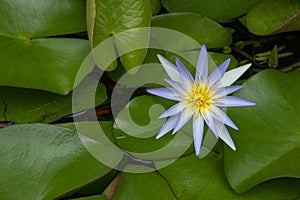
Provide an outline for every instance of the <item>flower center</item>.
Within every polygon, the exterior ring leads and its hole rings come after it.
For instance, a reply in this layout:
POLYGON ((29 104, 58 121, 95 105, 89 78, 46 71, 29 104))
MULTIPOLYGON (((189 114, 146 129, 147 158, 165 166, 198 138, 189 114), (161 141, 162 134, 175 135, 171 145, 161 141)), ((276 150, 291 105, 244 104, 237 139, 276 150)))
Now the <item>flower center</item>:
POLYGON ((212 96, 207 85, 201 86, 195 85, 190 93, 189 100, 188 98, 189 104, 194 112, 198 113, 200 111, 204 114, 207 109, 210 110, 211 110, 210 104, 212 103, 211 96, 212 98, 212 96))

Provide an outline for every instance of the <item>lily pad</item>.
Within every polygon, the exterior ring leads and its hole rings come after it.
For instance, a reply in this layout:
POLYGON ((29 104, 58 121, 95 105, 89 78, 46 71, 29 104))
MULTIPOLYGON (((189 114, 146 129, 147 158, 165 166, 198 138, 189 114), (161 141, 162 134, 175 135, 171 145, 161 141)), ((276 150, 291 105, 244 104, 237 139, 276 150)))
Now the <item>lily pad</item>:
POLYGON ((221 48, 225 46, 230 45, 232 41, 230 32, 219 24, 208 18, 198 14, 192 13, 172 13, 168 14, 160 15, 152 17, 152 27, 160 27, 172 29, 183 33, 197 41, 200 44, 206 44, 208 48, 221 48))
POLYGON ((242 0, 236 1, 220 0, 216 1, 204 0, 162 0, 163 6, 170 12, 192 12, 204 15, 216 21, 221 22, 226 22, 232 19, 240 16, 244 14, 256 3, 261 0, 242 0))
POLYGON ((1 190, 0 195, 0 199, 54 199, 70 191, 87 184, 101 177, 110 172, 110 169, 100 163, 88 153, 80 141, 77 133, 65 128, 42 124, 26 124, 22 125, 15 125, 0 129, 0 134, 1 138, 0 143, 0 169, 2 173, 0 183, 1 190))
MULTIPOLYGON (((150 26, 152 8, 150 0, 142 0, 138 1, 132 0, 116 0, 112 1, 100 0, 87 0, 87 26, 92 48, 96 47, 99 44, 112 36, 124 31, 137 28, 146 27, 150 26)), ((125 36, 115 37, 111 42, 109 49, 105 50, 112 54, 116 54, 114 58, 118 58, 123 46, 130 46, 138 40, 143 40, 146 45, 148 41, 148 35, 142 36, 138 33, 132 33, 125 36)), ((121 61, 127 71, 141 64, 145 58, 147 50, 143 49, 137 50, 121 56, 121 61)), ((117 66, 116 61, 106 69, 104 69, 109 71, 114 70, 117 66)), ((99 52, 99 55, 95 52, 95 62, 97 63, 98 56, 103 56, 103 52, 99 52)), ((105 66, 98 65, 100 68, 105 66)))
POLYGON ((5 86, 40 89, 60 94, 67 94, 72 90, 76 74, 82 62, 90 50, 87 40, 71 38, 42 38, 85 31, 85 19, 84 0, 75 1, 67 0, 62 3, 54 0, 47 1, 33 0, 25 2, 21 0, 10 1, 5 0, 0 2, 0 50, 0 74, 2 74, 0 81, 0 85, 5 86))
MULTIPOLYGON (((0 121, 11 121, 17 123, 24 123, 41 122, 46 123, 51 122, 64 116, 72 113, 72 93, 66 96, 63 96, 43 91, 28 89, 17 88, 7 87, 0 87, 0 93, 4 95, 0 95, 0 102, 2 102, 0 108, 0 121)), ((96 94, 91 88, 88 81, 92 78, 87 78, 75 89, 82 93, 82 97, 79 101, 75 102, 77 110, 74 110, 74 112, 78 112, 83 110, 90 109, 85 103, 85 96, 95 95, 95 105, 99 105, 107 99, 106 90, 105 86, 101 83, 99 83, 96 94)))
POLYGON ((300 1, 290 0, 283 1, 281 0, 263 0, 255 5, 251 9, 247 15, 246 22, 247 28, 253 33, 259 35, 271 35, 283 32, 286 32, 300 30, 300 1))
POLYGON ((228 113, 237 124, 239 128, 238 132, 232 130, 231 135, 237 147, 237 152, 232 151, 225 147, 225 171, 229 182, 235 191, 240 192, 244 192, 256 185, 266 180, 273 179, 277 177, 293 177, 300 178, 300 128, 299 119, 300 107, 299 100, 300 88, 296 86, 300 84, 300 71, 286 74, 273 70, 266 70, 250 78, 244 85, 243 89, 236 93, 237 96, 255 101, 257 105, 253 107, 243 108, 228 109, 228 113))
POLYGON ((131 199, 180 199, 184 200, 193 199, 205 199, 209 200, 222 199, 245 200, 250 200, 265 199, 269 200, 278 199, 289 199, 291 200, 297 198, 300 194, 299 190, 300 180, 294 179, 279 179, 262 184, 243 194, 237 194, 231 189, 225 178, 222 165, 222 156, 210 154, 209 156, 203 159, 199 159, 194 155, 186 156, 177 160, 176 162, 165 168, 158 171, 145 174, 132 174, 124 173, 116 189, 112 199, 116 200, 120 199, 124 200, 131 199))

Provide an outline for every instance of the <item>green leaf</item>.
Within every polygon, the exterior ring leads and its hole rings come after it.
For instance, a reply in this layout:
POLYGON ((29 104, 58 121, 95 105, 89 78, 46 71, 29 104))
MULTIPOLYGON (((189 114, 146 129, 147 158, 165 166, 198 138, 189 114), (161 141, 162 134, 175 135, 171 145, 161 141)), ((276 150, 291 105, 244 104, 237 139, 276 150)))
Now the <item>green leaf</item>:
POLYGON ((151 0, 152 8, 152 15, 156 15, 160 13, 159 12, 161 8, 161 4, 160 0, 151 0))
MULTIPOLYGON (((112 36, 127 30, 130 30, 135 28, 148 27, 150 24, 152 7, 150 0, 117 0, 113 1, 101 0, 87 0, 87 25, 90 41, 93 48, 99 44, 112 36)), ((141 36, 138 32, 119 36, 121 37, 114 37, 111 42, 109 49, 106 50, 112 54, 119 54, 125 46, 130 46, 138 40, 142 40, 146 45, 148 40, 147 36, 141 36)), ((127 71, 143 63, 147 50, 145 49, 140 49, 121 56, 121 61, 127 71)), ((115 62, 110 68, 106 69, 110 71, 115 69, 117 66, 115 62)), ((99 56, 103 56, 103 52, 99 52, 99 55, 95 53, 96 63, 99 56)), ((119 55, 115 55, 116 59, 119 55)), ((100 68, 104 66, 99 65, 100 68)))
POLYGON ((208 48, 221 48, 225 46, 230 45, 232 41, 231 36, 228 30, 224 28, 219 24, 208 18, 198 14, 190 13, 170 13, 172 14, 167 14, 155 16, 152 19, 152 27, 160 27, 172 29, 180 32, 185 34, 189 36, 195 40, 200 44, 206 44, 208 48))
MULTIPOLYGON (((81 187, 76 190, 69 192, 62 196, 61 197, 62 199, 66 198, 67 199, 71 199, 75 197, 96 195, 97 194, 103 194, 100 196, 86 197, 86 199, 99 199, 103 198, 106 199, 105 196, 107 191, 113 183, 114 180, 119 172, 115 170, 112 170, 104 176, 88 184, 81 187)), ((113 142, 112 133, 112 127, 113 123, 110 121, 100 121, 102 122, 95 121, 93 122, 89 121, 84 121, 82 122, 77 122, 75 127, 75 123, 71 123, 55 124, 58 126, 68 128, 72 130, 77 131, 81 133, 79 134, 83 134, 79 131, 82 130, 81 127, 91 127, 95 125, 101 127, 104 132, 105 136, 112 140, 113 142)), ((98 138, 97 133, 93 132, 92 131, 92 135, 88 135, 93 138, 98 138)), ((84 140, 81 140, 87 149, 89 150, 86 145, 88 144, 82 141, 84 140)))
POLYGON ((167 180, 177 197, 181 199, 245 199, 249 200, 264 199, 293 199, 299 195, 300 193, 298 189, 300 185, 300 181, 295 179, 279 180, 261 185, 242 195, 234 193, 226 181, 223 171, 222 159, 221 156, 210 154, 205 158, 200 160, 194 155, 189 156, 179 159, 173 164, 161 170, 160 171, 163 177, 167 180))
POLYGON ((247 16, 246 24, 248 29, 253 33, 259 35, 271 35, 283 32, 287 32, 291 31, 300 30, 300 2, 296 0, 288 0, 284 1, 280 0, 263 0, 255 5, 249 12, 247 16))
POLYGON ((0 2, 0 50, 0 74, 2 74, 0 81, 0 85, 39 89, 61 94, 67 94, 72 90, 76 74, 79 68, 81 63, 89 52, 90 49, 86 40, 67 38, 41 38, 85 31, 85 21, 84 0, 77 1, 67 0, 62 3, 54 0, 48 1, 33 0, 25 2, 21 0, 11 1, 5 0, 0 2))
POLYGON ((278 177, 295 177, 300 178, 300 164, 299 160, 300 154, 300 128, 299 119, 300 107, 299 100, 300 88, 296 86, 300 85, 300 72, 290 73, 286 74, 271 70, 266 70, 252 77, 249 81, 245 82, 243 89, 236 93, 236 96, 254 101, 258 104, 252 107, 228 109, 229 116, 235 121, 239 128, 239 132, 231 131, 231 135, 237 147, 236 152, 225 147, 225 169, 227 178, 234 190, 238 192, 244 192, 255 185, 264 181, 278 177))
MULTIPOLYGON (((67 123, 57 124, 57 126, 68 128, 75 131, 78 129, 80 130, 82 127, 82 130, 87 127, 100 126, 103 131, 103 132, 108 139, 112 142, 114 143, 113 130, 113 122, 109 121, 84 121, 80 122, 76 122, 76 126, 74 122, 67 123)), ((82 133, 80 132, 81 134, 85 134, 92 139, 94 139, 96 142, 99 138, 99 133, 95 132, 97 131, 93 131, 91 132, 86 132, 82 133)))
POLYGON ((203 159, 199 159, 194 155, 187 156, 179 159, 174 163, 158 171, 144 174, 132 174, 124 173, 121 177, 120 181, 112 199, 116 200, 121 199, 143 199, 147 200, 154 199, 180 199, 184 200, 191 199, 205 199, 209 200, 222 199, 245 200, 251 200, 264 199, 268 200, 279 199, 294 199, 300 195, 299 188, 300 184, 300 180, 294 179, 280 179, 264 183, 243 194, 238 194, 233 191, 228 184, 224 175, 222 162, 224 161, 221 156, 211 154, 203 159))
POLYGON ((157 173, 151 172, 152 173, 135 174, 123 173, 120 181, 117 188, 112 196, 112 200, 122 200, 143 199, 143 200, 152 199, 174 200, 176 199, 169 187, 167 182, 157 173))
POLYGON ((0 14, 1 18, 0 23, 1 30, 0 35, 3 36, 28 39, 46 37, 81 32, 86 31, 85 12, 85 0, 80 0, 75 1, 71 0, 64 0, 62 3, 55 0, 27 0, 29 1, 17 0, 12 1, 8 0, 2 0, 0 3, 0 14))
POLYGON ((87 184, 107 174, 111 169, 101 164, 90 155, 82 144, 76 132, 70 130, 65 128, 41 124, 25 124, 23 125, 15 125, 0 129, 0 168, 1 172, 0 187, 2 188, 0 194, 0 199, 43 199, 47 200, 53 199, 65 193, 87 184))
MULTIPOLYGON (((0 105, 0 121, 10 121, 18 123, 23 123, 42 122, 46 123, 51 122, 59 118, 72 113, 72 93, 66 96, 63 96, 43 91, 8 87, 0 87, 0 93, 4 95, 0 96, 1 107, 0 105)), ((99 105, 107 99, 106 90, 105 86, 101 83, 98 84, 97 92, 91 89, 89 82, 92 78, 87 78, 75 89, 82 93, 82 97, 79 101, 75 102, 77 110, 74 110, 74 112, 83 111, 81 110, 90 109, 85 103, 85 96, 95 95, 95 105, 99 105)))
MULTIPOLYGON (((232 19, 240 16, 244 14, 256 3, 261 0, 242 0, 236 1, 220 0, 216 1, 206 0, 162 0, 163 6, 170 12, 192 12, 201 14, 219 22, 226 22, 232 19)), ((193 24, 197 26, 199 25, 193 24)))

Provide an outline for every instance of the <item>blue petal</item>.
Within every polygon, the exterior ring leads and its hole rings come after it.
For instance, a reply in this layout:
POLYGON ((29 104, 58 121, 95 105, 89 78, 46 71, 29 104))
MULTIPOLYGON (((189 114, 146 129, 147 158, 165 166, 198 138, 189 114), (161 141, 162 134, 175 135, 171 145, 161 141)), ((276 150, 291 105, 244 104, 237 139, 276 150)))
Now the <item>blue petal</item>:
POLYGON ((202 47, 200 51, 200 54, 198 60, 196 69, 196 73, 195 78, 196 82, 206 82, 206 81, 208 74, 208 59, 206 47, 205 45, 202 45, 202 47))
POLYGON ((166 134, 174 128, 180 116, 181 115, 175 115, 177 116, 173 116, 168 119, 159 132, 156 137, 156 139, 158 139, 166 134))
POLYGON ((171 88, 154 88, 152 89, 147 89, 147 92, 167 99, 179 101, 178 95, 176 91, 169 89, 171 88))
POLYGON ((226 60, 221 64, 212 72, 208 78, 208 82, 209 88, 211 88, 217 86, 224 74, 229 65, 230 61, 230 58, 226 60))
POLYGON ((194 82, 194 80, 190 72, 189 71, 178 58, 174 59, 176 60, 176 63, 178 71, 181 77, 186 79, 192 82, 194 82))
POLYGON ((235 124, 222 110, 217 107, 213 105, 212 104, 213 118, 214 118, 223 124, 223 123, 231 127, 236 130, 238 130, 238 128, 235 124))
POLYGON ((232 96, 227 96, 227 97, 219 101, 218 99, 218 101, 214 100, 215 104, 215 105, 223 107, 229 107, 246 106, 252 106, 256 105, 256 103, 251 101, 236 97, 232 96))
POLYGON ((225 96, 234 92, 242 88, 244 86, 240 85, 235 85, 233 86, 228 86, 216 89, 214 92, 213 97, 212 95, 212 99, 216 99, 221 97, 225 97, 225 96))
POLYGON ((204 120, 200 113, 199 115, 193 117, 193 130, 194 146, 196 155, 198 156, 200 153, 201 146, 202 142, 204 126, 204 120))
POLYGON ((192 116, 193 113, 192 113, 190 109, 185 109, 181 114, 179 119, 172 133, 173 134, 175 133, 189 121, 192 116))
POLYGON ((168 83, 172 86, 172 87, 183 95, 186 96, 187 94, 181 83, 168 79, 163 79, 168 83))
POLYGON ((162 56, 161 55, 157 55, 159 60, 167 73, 172 80, 176 81, 180 81, 181 79, 179 74, 177 70, 175 65, 166 59, 162 56))
POLYGON ((172 106, 162 114, 158 117, 160 118, 163 118, 175 115, 177 114, 186 108, 187 103, 181 102, 179 103, 178 103, 172 106))
POLYGON ((207 111, 204 113, 201 112, 202 115, 205 121, 205 122, 209 128, 214 134, 218 139, 218 136, 216 128, 214 124, 214 121, 212 115, 210 111, 207 111))
POLYGON ((234 150, 236 150, 236 148, 232 139, 226 127, 222 124, 218 122, 216 122, 216 125, 219 137, 230 147, 234 150))

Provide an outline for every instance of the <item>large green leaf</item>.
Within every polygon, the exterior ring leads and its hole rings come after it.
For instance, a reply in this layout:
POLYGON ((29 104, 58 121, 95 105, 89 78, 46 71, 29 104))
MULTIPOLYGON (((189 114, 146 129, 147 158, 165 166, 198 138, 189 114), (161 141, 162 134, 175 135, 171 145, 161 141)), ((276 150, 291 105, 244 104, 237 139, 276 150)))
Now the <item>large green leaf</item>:
MULTIPOLYGON (((232 19, 240 16, 246 13, 255 3, 260 0, 241 0, 237 1, 231 0, 220 0, 216 1, 206 0, 162 0, 163 6, 170 12, 193 12, 201 14, 219 22, 226 22, 232 19)), ((193 25, 198 26, 197 23, 193 25)))
POLYGON ((300 30, 300 1, 296 0, 288 0, 284 1, 280 0, 263 0, 254 6, 249 12, 246 19, 246 24, 249 30, 253 33, 259 35, 267 35, 291 31, 300 30))
MULTIPOLYGON (((77 197, 89 196, 99 194, 103 194, 100 196, 87 197, 86 199, 106 199, 105 196, 109 194, 110 188, 119 172, 117 170, 113 170, 111 171, 100 178, 90 183, 70 192, 66 193, 65 195, 61 196, 62 199, 66 198, 67 199, 77 197)), ((78 135, 83 134, 79 131, 83 129, 80 127, 92 127, 95 125, 100 126, 104 133, 106 137, 113 141, 112 134, 112 128, 113 122, 111 121, 100 121, 102 122, 96 121, 81 121, 83 122, 78 122, 77 121, 76 126, 74 122, 69 123, 55 124, 58 126, 68 128, 81 133, 78 135)), ((94 139, 99 137, 96 132, 91 132, 92 133, 88 136, 94 139)), ((87 143, 83 142, 83 140, 81 140, 81 141, 90 153, 96 158, 94 154, 87 148, 87 143)))
POLYGON ((228 110, 230 116, 237 124, 239 128, 238 132, 232 131, 231 134, 237 147, 236 152, 225 147, 225 167, 226 175, 232 187, 239 192, 243 192, 257 184, 266 180, 278 177, 295 177, 300 178, 300 123, 298 123, 300 119, 300 107, 299 100, 300 89, 298 86, 300 83, 300 72, 290 73, 286 74, 271 70, 266 70, 254 76, 244 84, 244 88, 235 95, 255 101, 257 105, 253 107, 232 109, 228 110))
POLYGON ((79 0, 75 1, 71 0, 65 0, 61 2, 54 0, 29 0, 25 1, 21 0, 16 0, 12 1, 8 0, 2 0, 0 3, 0 14, 1 18, 0 23, 0 35, 10 37, 17 38, 30 39, 60 35, 86 31, 85 12, 85 0, 79 0))
POLYGON ((15 125, 0 129, 0 166, 1 174, 0 185, 1 189, 0 194, 0 199, 12 199, 16 200, 27 199, 36 199, 51 200, 61 195, 91 182, 103 176, 111 170, 100 163, 89 154, 80 141, 77 133, 68 129, 51 125, 35 124, 28 124, 26 125, 15 125))
POLYGON ((219 24, 208 18, 198 14, 190 13, 173 13, 169 14, 159 15, 152 18, 152 26, 156 27, 160 27, 172 29, 183 33, 189 36, 195 40, 200 44, 206 44, 210 48, 221 48, 227 45, 230 45, 232 41, 230 32, 219 24))
MULTIPOLYGON (((112 1, 102 0, 87 0, 87 24, 90 41, 93 48, 99 44, 112 36, 124 31, 136 28, 147 27, 150 25, 152 7, 150 0, 116 0, 112 1)), ((130 46, 138 40, 144 40, 146 46, 147 44, 147 34, 142 36, 138 33, 131 33, 113 39, 109 51, 113 54, 117 54, 122 51, 123 46, 130 46)), ((146 49, 142 50, 137 50, 121 56, 121 61, 127 71, 143 63, 146 53, 146 49)), ((116 68, 116 63, 107 68, 104 70, 112 70, 116 68)), ((97 58, 103 56, 103 52, 95 55, 96 61, 97 64, 97 58)), ((100 68, 107 67, 99 65, 100 68)), ((116 59, 119 55, 115 55, 116 59)))
POLYGON ((47 37, 79 32, 85 31, 85 13, 84 0, 75 1, 67 0, 63 2, 59 2, 55 0, 48 1, 44 0, 32 0, 28 1, 18 0, 13 1, 5 0, 0 2, 0 72, 2 76, 0 80, 0 85, 39 89, 62 94, 66 94, 72 90, 76 74, 81 63, 89 51, 88 41, 79 39, 65 38, 48 38, 43 39, 42 37, 47 37))
POLYGON ((124 173, 121 177, 121 179, 112 199, 116 200, 119 199, 125 200, 134 199, 180 199, 184 200, 193 199, 202 199, 209 200, 222 199, 247 200, 268 199, 266 200, 282 199, 291 200, 299 197, 300 193, 299 189, 300 185, 300 180, 294 179, 282 179, 276 180, 262 184, 243 194, 236 194, 230 187, 226 181, 223 170, 222 160, 221 156, 214 155, 210 154, 209 156, 203 159, 199 159, 194 155, 192 155, 181 158, 174 163, 158 172, 153 172, 145 174, 132 174, 124 173))
MULTIPOLYGON (((59 118, 72 113, 72 97, 72 93, 66 96, 63 96, 43 91, 26 89, 7 87, 0 87, 0 93, 2 94, 0 97, 0 102, 2 102, 0 108, 0 121, 10 121, 18 123, 23 123, 42 122, 47 123, 55 120, 59 118)), ((100 82, 96 91, 92 90, 89 83, 90 78, 86 78, 76 89, 82 93, 82 97, 79 101, 75 102, 77 110, 73 110, 75 112, 81 111, 87 109, 91 109, 85 103, 85 97, 92 95, 95 95, 95 105, 99 105, 105 101, 107 97, 106 92, 105 86, 100 82)))

